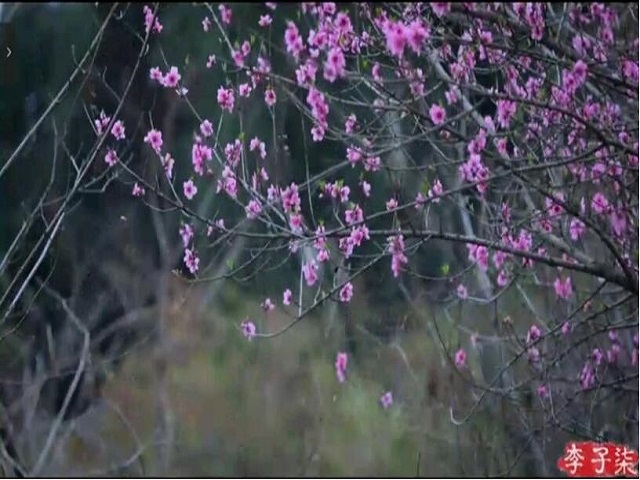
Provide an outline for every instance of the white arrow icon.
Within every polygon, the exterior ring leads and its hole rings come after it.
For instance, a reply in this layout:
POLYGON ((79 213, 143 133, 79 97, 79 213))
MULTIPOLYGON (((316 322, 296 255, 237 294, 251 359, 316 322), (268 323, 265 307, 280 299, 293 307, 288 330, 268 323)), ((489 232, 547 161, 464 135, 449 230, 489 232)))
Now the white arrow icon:
POLYGON ((6 58, 9 58, 12 52, 10 48, 8 46, 7 49, 7 54, 6 58))

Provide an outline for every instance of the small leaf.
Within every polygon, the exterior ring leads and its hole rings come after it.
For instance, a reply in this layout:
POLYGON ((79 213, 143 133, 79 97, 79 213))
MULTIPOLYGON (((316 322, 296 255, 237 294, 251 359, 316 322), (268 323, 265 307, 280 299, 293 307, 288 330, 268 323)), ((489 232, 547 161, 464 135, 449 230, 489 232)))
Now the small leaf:
POLYGON ((445 263, 446 264, 442 264, 441 268, 442 274, 446 276, 448 275, 450 271, 450 267, 449 264, 445 263))

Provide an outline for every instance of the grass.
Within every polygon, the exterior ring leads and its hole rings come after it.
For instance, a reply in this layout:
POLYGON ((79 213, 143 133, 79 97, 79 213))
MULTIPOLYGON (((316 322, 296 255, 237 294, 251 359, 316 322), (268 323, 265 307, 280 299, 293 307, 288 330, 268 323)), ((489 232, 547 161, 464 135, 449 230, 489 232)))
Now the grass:
MULTIPOLYGON (((463 427, 455 427, 449 419, 451 405, 460 419, 473 403, 463 377, 470 372, 454 373, 442 350, 423 323, 386 344, 369 339, 362 332, 360 342, 369 346, 350 358, 347 383, 338 384, 332 365, 341 344, 340 335, 325 336, 325 326, 320 316, 310 317, 278 338, 248 341, 241 336, 237 326, 245 317, 258 318, 259 302, 245 302, 237 291, 225 294, 225 309, 234 312, 230 317, 222 309, 206 308, 202 317, 195 317, 194 301, 188 299, 171 311, 169 332, 171 347, 169 352, 168 391, 175 429, 170 476, 346 476, 487 475, 505 471, 509 465, 508 442, 501 424, 483 408, 463 427), (387 390, 392 390, 396 401, 387 411, 380 407, 379 396, 387 390)), ((157 413, 157 392, 151 351, 133 353, 104 391, 108 402, 119 407, 132 429, 126 428, 111 412, 104 415, 96 428, 107 447, 109 463, 117 463, 137 450, 131 429, 147 447, 144 454, 145 474, 153 473, 157 451, 154 435, 157 413)), ((450 320, 438 318, 439 331, 453 353, 459 344, 470 350, 467 339, 450 320)), ((290 321, 278 308, 257 324, 272 332, 290 321)), ((480 332, 491 319, 487 312, 476 310, 474 319, 480 332)), ((351 315, 358 326, 370 313, 362 304, 351 315)), ((479 372, 476 355, 469 355, 469 370, 479 372)), ((133 475, 142 475, 139 465, 133 462, 128 472, 133 475)))

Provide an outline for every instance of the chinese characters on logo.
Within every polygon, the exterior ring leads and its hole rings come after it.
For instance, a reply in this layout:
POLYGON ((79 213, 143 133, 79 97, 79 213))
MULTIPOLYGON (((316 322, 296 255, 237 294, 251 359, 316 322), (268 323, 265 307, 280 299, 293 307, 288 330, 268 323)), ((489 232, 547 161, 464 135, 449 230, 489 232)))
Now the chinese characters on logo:
POLYGON ((578 442, 571 442, 566 445, 564 455, 557 460, 557 468, 571 477, 638 477, 638 452, 621 445, 610 443, 578 442))

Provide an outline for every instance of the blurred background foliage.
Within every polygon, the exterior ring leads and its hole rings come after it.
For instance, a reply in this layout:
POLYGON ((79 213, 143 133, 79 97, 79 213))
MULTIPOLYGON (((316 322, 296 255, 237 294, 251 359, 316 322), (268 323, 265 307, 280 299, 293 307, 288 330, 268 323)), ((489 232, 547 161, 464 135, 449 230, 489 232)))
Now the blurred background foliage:
MULTIPOLYGON (((109 369, 102 393, 94 407, 75 418, 57 446, 51 474, 132 476, 162 474, 185 476, 434 476, 530 475, 551 471, 568 435, 542 442, 549 465, 535 465, 526 435, 519 433, 520 420, 504 399, 491 396, 467 418, 476 399, 467 385, 471 374, 490 382, 504 361, 491 345, 507 316, 513 319, 515 331, 522 336, 534 320, 514 294, 488 306, 436 302, 453 295, 454 285, 436 280, 414 281, 404 287, 419 300, 409 305, 390 273, 390 260, 379 263, 358 281, 353 305, 336 320, 323 309, 281 336, 270 340, 247 342, 237 329, 242 318, 255 318, 259 330, 274 331, 286 325, 294 312, 278 309, 264 315, 259 304, 267 296, 280 303, 283 289, 297 286, 299 268, 294 258, 281 268, 243 281, 228 281, 212 296, 213 285, 188 283, 172 275, 168 319, 167 389, 175 437, 168 471, 158 470, 156 383, 153 342, 140 341, 119 355, 120 368, 109 369), (338 385, 333 367, 336 351, 347 348, 351 351, 347 383, 338 385), (469 371, 459 372, 452 368, 450 357, 461 346, 469 353, 469 371), (396 402, 386 411, 378 398, 390 389, 396 402), (467 420, 457 427, 452 418, 467 420)), ((150 66, 178 66, 190 90, 189 98, 198 112, 212 121, 223 145, 242 135, 259 137, 281 152, 269 169, 281 185, 306 178, 343 159, 344 151, 337 141, 310 145, 302 142, 310 127, 292 104, 276 108, 275 121, 282 133, 273 141, 269 112, 253 103, 244 101, 239 118, 216 118, 216 91, 226 77, 221 67, 206 69, 207 56, 227 54, 217 34, 202 35, 201 21, 210 11, 187 4, 162 5, 160 16, 169 36, 157 36, 145 58, 124 114, 133 166, 152 175, 155 170, 140 140, 152 125, 163 130, 166 147, 176 159, 176 177, 183 178, 191 169, 191 147, 198 122, 189 107, 147 80, 150 66)), ((68 78, 99 27, 110 5, 78 4, 45 4, 18 8, 10 26, 2 25, 2 51, 10 44, 14 54, 0 66, 0 159, 4 162, 68 78)), ((130 196, 132 180, 124 174, 103 193, 81 192, 48 264, 53 288, 68 292, 78 264, 112 262, 116 270, 136 284, 155 284, 159 242, 149 208, 130 196), (150 264, 138 267, 141 256, 150 264)), ((57 149, 53 122, 46 122, 24 151, 16 168, 0 181, 0 254, 4 253, 49 179, 52 150, 57 149)), ((67 149, 78 158, 88 154, 95 139, 83 105, 94 115, 103 109, 110 114, 118 101, 92 80, 74 85, 52 114, 58 133, 64 132, 67 149)), ((107 32, 93 74, 103 76, 120 93, 138 52, 142 21, 141 4, 121 8, 122 20, 107 32)), ((22 370, 44 320, 19 318, 4 327, 0 350, 3 376, 22 370)), ((414 258, 424 276, 437 277, 462 270, 465 259, 449 245, 431 241, 414 258)), ((229 224, 244 214, 216 192, 212 188, 198 196, 197 210, 205 216, 215 212, 229 224)), ((261 3, 233 7, 234 22, 243 32, 230 28, 230 42, 242 41, 263 12, 261 3)), ((531 386, 517 392, 532 425, 541 426, 541 405, 531 386)), ((163 214, 162 227, 173 249, 179 249, 177 227, 184 217, 163 214)), ((379 207, 394 194, 394 184, 380 180, 368 202, 379 207)), ((280 32, 287 19, 299 15, 293 5, 282 5, 275 15, 273 28, 280 32)), ((66 161, 56 176, 57 193, 63 192, 71 175, 66 161)), ((281 72, 287 61, 282 53, 270 52, 281 72)), ((533 300, 555 302, 543 292, 531 292, 533 300)), ((202 244, 202 263, 217 257, 206 253, 202 244)), ((325 205, 316 214, 331 215, 331 207, 325 205)), ((514 366, 526 375, 524 360, 514 366)), ((11 279, 4 274, 0 281, 6 288, 11 279)), ((155 331, 155 319, 150 319, 149 336, 155 331)))

